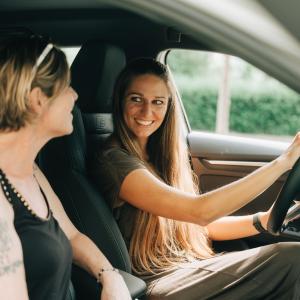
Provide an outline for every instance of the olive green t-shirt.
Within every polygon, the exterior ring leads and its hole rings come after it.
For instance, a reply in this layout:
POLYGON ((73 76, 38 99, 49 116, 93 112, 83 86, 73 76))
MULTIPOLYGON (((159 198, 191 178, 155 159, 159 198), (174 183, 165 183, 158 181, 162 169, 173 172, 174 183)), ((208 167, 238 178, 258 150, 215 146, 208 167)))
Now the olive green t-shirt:
POLYGON ((94 181, 97 185, 112 211, 115 218, 118 224, 128 249, 129 249, 130 241, 132 236, 137 210, 136 208, 126 202, 122 201, 119 197, 120 188, 124 180, 129 173, 137 169, 144 169, 146 168, 140 160, 126 151, 118 147, 113 147, 102 152, 97 155, 96 161, 92 169, 92 174, 94 181))

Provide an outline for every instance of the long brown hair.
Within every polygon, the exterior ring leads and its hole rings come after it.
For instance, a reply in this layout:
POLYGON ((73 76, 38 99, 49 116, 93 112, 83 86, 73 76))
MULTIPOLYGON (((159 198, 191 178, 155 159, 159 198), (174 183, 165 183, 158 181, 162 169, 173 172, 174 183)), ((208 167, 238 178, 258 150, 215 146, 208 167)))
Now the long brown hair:
MULTIPOLYGON (((198 184, 190 164, 187 146, 180 134, 179 125, 180 115, 176 95, 170 81, 166 66, 150 58, 141 58, 130 62, 120 74, 116 82, 113 99, 113 116, 114 130, 113 139, 125 150, 139 158, 159 178, 169 185, 184 191, 192 193, 198 193, 198 184), (139 75, 151 74, 158 77, 164 81, 170 92, 167 111, 163 122, 157 131, 148 138, 147 150, 149 158, 148 162, 143 161, 141 150, 135 138, 126 125, 123 114, 125 93, 132 81, 139 75)), ((138 211, 133 234, 130 244, 129 252, 132 262, 134 272, 141 275, 163 271, 180 263, 195 259, 201 259, 213 256, 213 252, 209 244, 205 228, 192 224, 164 218, 142 211, 138 211)))

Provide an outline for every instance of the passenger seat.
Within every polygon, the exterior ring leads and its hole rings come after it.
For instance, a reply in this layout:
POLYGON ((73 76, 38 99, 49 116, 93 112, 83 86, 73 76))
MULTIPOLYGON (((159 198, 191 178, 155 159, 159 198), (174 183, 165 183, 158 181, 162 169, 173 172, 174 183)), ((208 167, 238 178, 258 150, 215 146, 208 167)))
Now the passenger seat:
MULTIPOLYGON (((74 108, 73 117, 74 130, 72 134, 49 142, 42 150, 39 159, 39 164, 59 197, 68 215, 76 227, 92 239, 114 266, 121 270, 133 298, 140 297, 145 294, 146 286, 142 280, 130 274, 131 268, 128 252, 124 241, 111 212, 100 193, 88 177, 87 167, 89 160, 95 149, 95 145, 102 141, 112 132, 111 101, 114 83, 117 76, 126 63, 126 59, 122 50, 115 46, 95 41, 91 41, 83 45, 71 67, 72 85, 79 95, 77 104, 74 108)), ((76 300, 99 299, 100 291, 95 279, 79 268, 74 265, 72 275, 72 279, 76 293, 76 300)))

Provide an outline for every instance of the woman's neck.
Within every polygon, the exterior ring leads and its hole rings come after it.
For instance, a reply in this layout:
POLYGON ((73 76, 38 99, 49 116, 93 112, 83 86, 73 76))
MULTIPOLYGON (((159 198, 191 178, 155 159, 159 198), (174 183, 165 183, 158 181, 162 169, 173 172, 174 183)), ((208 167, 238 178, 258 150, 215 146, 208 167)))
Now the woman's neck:
POLYGON ((147 148, 148 138, 144 139, 138 139, 137 142, 140 148, 141 152, 141 153, 143 160, 148 161, 149 157, 147 152, 147 148))
POLYGON ((19 178, 31 176, 33 173, 33 169, 34 161, 39 151, 42 147, 44 143, 39 143, 33 131, 29 129, 21 129, 15 132, 3 133, 0 134, 0 168, 2 168, 4 172, 14 177, 19 178))

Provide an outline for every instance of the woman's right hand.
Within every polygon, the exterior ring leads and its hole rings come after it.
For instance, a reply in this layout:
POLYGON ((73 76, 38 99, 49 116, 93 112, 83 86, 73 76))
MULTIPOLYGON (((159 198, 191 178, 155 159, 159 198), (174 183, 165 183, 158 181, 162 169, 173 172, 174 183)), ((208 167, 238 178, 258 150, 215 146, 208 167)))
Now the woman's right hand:
POLYGON ((285 170, 290 170, 293 166, 300 156, 300 132, 298 132, 295 136, 292 142, 288 148, 278 157, 278 160, 284 163, 287 169, 285 170))
POLYGON ((130 300, 132 299, 123 278, 119 273, 115 272, 104 272, 102 275, 102 285, 101 300, 130 300))

